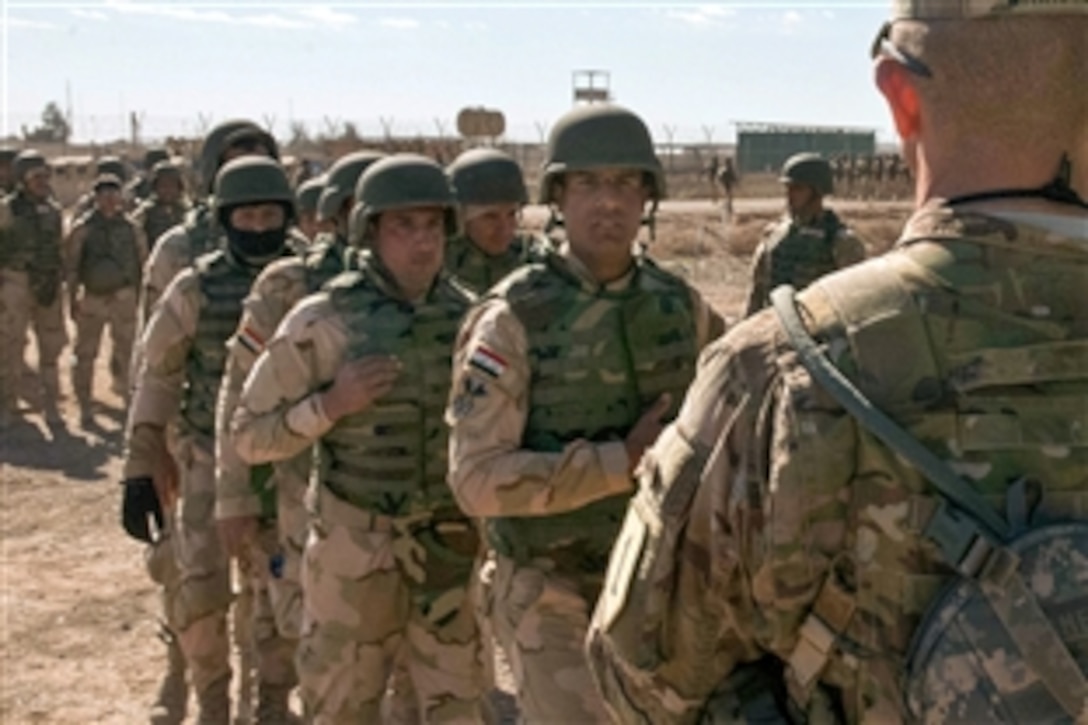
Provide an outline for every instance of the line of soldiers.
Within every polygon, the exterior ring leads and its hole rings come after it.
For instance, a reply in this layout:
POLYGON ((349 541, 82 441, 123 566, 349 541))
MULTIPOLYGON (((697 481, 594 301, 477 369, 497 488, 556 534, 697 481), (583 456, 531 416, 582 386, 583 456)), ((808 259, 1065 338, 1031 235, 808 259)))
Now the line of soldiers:
MULTIPOLYGON (((666 191, 646 124, 627 109, 601 103, 572 110, 551 129, 540 192, 562 233, 550 240, 516 236, 517 210, 528 198, 512 160, 483 150, 442 167, 411 154, 340 159, 316 200, 317 216, 335 226, 306 246, 293 237, 297 203, 270 137, 249 121, 218 127, 206 141, 202 165, 210 196, 157 243, 143 273, 145 315, 129 415, 122 518, 129 533, 150 543, 180 664, 197 696, 201 723, 229 723, 229 557, 234 555, 252 580, 252 634, 258 657, 258 722, 283 722, 295 682, 313 723, 487 720, 489 662, 506 660, 525 722, 1080 722, 1088 712, 1082 613, 1088 592, 1084 411, 1088 409, 1086 131, 1084 40, 1088 18, 1085 0, 902 0, 872 46, 875 75, 915 169, 920 205, 892 253, 819 278, 790 242, 764 250, 771 276, 795 268, 809 287, 756 294, 751 316, 731 329, 686 282, 662 270, 633 243, 666 191), (1035 105, 1005 104, 1012 91, 1034 94, 1035 105), (514 241, 496 257, 488 239, 514 241), (493 182, 503 196, 475 193, 493 182)), ((831 250, 854 246, 815 202, 829 186, 827 165, 802 156, 784 169, 792 225, 831 250)), ((159 722, 178 722, 182 710, 163 699, 159 722)))

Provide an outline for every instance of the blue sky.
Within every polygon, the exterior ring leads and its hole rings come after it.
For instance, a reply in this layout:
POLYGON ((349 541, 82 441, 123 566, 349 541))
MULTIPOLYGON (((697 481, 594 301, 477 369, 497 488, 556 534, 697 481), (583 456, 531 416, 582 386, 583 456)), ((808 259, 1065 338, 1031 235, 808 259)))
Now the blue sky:
POLYGON ((867 49, 890 4, 888 0, 688 3, 606 2, 251 2, 193 2, 0 0, 3 46, 4 95, 0 133, 35 123, 48 100, 66 106, 66 89, 70 87, 77 138, 106 140, 127 134, 128 112, 141 114, 147 136, 197 132, 201 115, 214 121, 233 116, 274 119, 273 132, 285 137, 292 117, 318 132, 329 122, 353 121, 363 134, 379 134, 384 118, 396 134, 454 132, 457 111, 468 104, 502 109, 510 138, 532 140, 570 106, 573 69, 608 69, 614 98, 643 116, 660 142, 671 132, 677 141, 732 140, 737 120, 875 128, 880 140, 892 141, 890 118, 872 84, 867 49))

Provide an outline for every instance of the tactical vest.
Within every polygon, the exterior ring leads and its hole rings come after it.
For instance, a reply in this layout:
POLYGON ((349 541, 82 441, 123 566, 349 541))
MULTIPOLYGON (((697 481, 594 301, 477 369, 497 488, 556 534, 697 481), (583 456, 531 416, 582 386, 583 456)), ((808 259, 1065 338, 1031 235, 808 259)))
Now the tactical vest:
POLYGON ((500 255, 492 256, 485 253, 464 234, 450 238, 447 244, 445 255, 445 269, 480 295, 485 292, 514 270, 529 263, 543 260, 547 247, 547 242, 529 233, 519 233, 515 237, 507 251, 500 255))
MULTIPOLYGON (((861 274, 843 273, 820 280, 802 296, 813 336, 839 352, 833 362, 877 406, 962 475, 1003 514, 1037 521, 1088 520, 1085 474, 1088 465, 1088 342, 1082 325, 1085 291, 1088 287, 1088 257, 1074 243, 1063 246, 1044 231, 1017 226, 996 218, 937 209, 945 218, 928 233, 945 240, 939 245, 924 238, 900 243, 903 249, 869 263, 861 274), (1030 497, 1019 501, 1025 485, 1030 497), (940 268, 941 285, 932 281, 940 268)), ((827 627, 830 650, 803 637, 789 658, 808 676, 791 681, 803 700, 819 682, 838 691, 847 720, 855 722, 878 716, 865 707, 901 692, 906 655, 923 614, 949 579, 949 569, 922 531, 943 501, 923 477, 861 432, 856 457, 865 477, 852 487, 851 515, 857 526, 849 532, 844 551, 866 553, 843 559, 843 569, 824 583, 813 614, 827 627)), ((1043 608, 1082 664, 1088 658, 1083 602, 1062 602, 1058 586, 1050 597, 1041 597, 1043 608)), ((1018 696, 1004 693, 991 719, 1056 720, 1036 682, 1024 680, 1018 696)), ((957 692, 948 685, 949 702, 924 704, 910 716, 918 718, 934 707, 950 707, 948 719, 973 696, 985 710, 987 693, 957 692)), ((1012 655, 992 650, 992 665, 1017 677, 1012 655)), ((999 637, 967 632, 968 638, 1000 650, 999 637)), ((954 525, 944 535, 956 537, 954 525)))
POLYGON ((835 242, 841 224, 837 216, 830 210, 825 210, 819 220, 811 224, 799 224, 790 220, 783 220, 776 231, 776 238, 768 243, 770 283, 767 290, 789 283, 799 290, 805 288, 817 279, 837 269, 835 258, 835 242))
POLYGON ((206 436, 214 436, 216 403, 227 356, 226 343, 237 329, 242 312, 243 303, 259 271, 234 261, 227 252, 221 250, 201 256, 194 265, 199 282, 200 292, 200 304, 196 330, 186 362, 186 383, 181 406, 182 420, 189 431, 206 436))
POLYGON ((395 517, 456 507, 446 481, 448 450, 448 430, 443 418, 451 383, 452 349, 460 320, 472 302, 472 295, 442 275, 422 304, 410 304, 391 294, 391 285, 376 259, 365 259, 358 270, 341 274, 326 286, 334 310, 340 315, 349 334, 345 358, 351 360, 374 354, 396 355, 403 367, 392 390, 365 411, 344 417, 320 440, 319 451, 321 481, 335 494, 352 504, 372 512, 395 517))
MULTIPOLYGON (((674 415, 694 375, 698 346, 691 290, 681 281, 642 258, 626 291, 591 291, 558 254, 549 254, 545 263, 528 266, 510 277, 492 293, 505 298, 526 331, 531 378, 529 409, 522 442, 523 448, 543 452, 557 452, 576 438, 593 442, 622 441, 644 412, 664 393, 672 394, 674 415)), ((540 517, 497 518, 487 522, 490 544, 503 555, 521 559, 570 547, 583 551, 588 560, 603 560, 618 534, 629 496, 625 494, 610 497, 569 513, 540 517)))
POLYGON ((62 222, 60 210, 52 200, 34 201, 18 190, 4 199, 11 212, 11 224, 0 239, 0 268, 28 273, 31 287, 37 302, 42 305, 51 305, 55 300, 60 287, 62 273, 61 250, 62 222))
POLYGON ((197 204, 186 213, 184 219, 184 224, 189 244, 189 264, 193 264, 199 257, 216 249, 216 237, 214 228, 218 226, 212 211, 213 200, 210 196, 206 203, 197 204))
POLYGON ((56 263, 53 269, 60 270, 60 240, 62 228, 60 212, 50 201, 36 202, 18 190, 4 199, 11 212, 11 226, 4 232, 6 238, 0 248, 0 268, 26 272, 37 263, 48 261, 44 257, 55 257, 56 263), (42 250, 49 250, 50 254, 42 255, 42 250))
POLYGON ((137 244, 136 230, 132 222, 120 214, 108 219, 95 210, 81 223, 86 230, 79 266, 79 281, 91 295, 108 295, 125 288, 138 288, 141 276, 141 264, 137 244))
POLYGON ((136 213, 141 222, 149 246, 152 251, 156 243, 163 233, 182 222, 185 218, 188 207, 185 203, 164 204, 153 197, 142 203, 136 213))
POLYGON ((303 255, 307 288, 312 293, 317 291, 326 283, 346 269, 346 256, 348 252, 346 242, 340 235, 333 233, 320 233, 303 255))

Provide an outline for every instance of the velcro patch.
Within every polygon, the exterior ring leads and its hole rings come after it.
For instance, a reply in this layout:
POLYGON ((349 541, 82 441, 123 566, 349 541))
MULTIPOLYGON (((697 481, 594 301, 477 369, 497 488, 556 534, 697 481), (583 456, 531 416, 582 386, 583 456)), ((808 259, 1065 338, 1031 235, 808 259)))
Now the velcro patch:
POLYGON ((507 364, 503 358, 483 345, 479 345, 472 354, 469 361, 472 366, 484 373, 492 377, 497 378, 506 370, 507 364))

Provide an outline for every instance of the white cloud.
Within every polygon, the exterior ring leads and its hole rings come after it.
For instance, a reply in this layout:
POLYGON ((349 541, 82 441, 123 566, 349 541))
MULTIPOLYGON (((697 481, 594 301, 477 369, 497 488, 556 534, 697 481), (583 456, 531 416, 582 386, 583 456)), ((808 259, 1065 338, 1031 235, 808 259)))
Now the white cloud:
POLYGON ((341 27, 353 24, 357 22, 357 17, 350 13, 340 11, 325 5, 312 5, 295 11, 297 15, 318 24, 334 27, 341 27))
POLYGON ((480 32, 485 31, 489 28, 486 23, 479 21, 470 21, 463 23, 463 30, 471 32, 480 32))
POLYGON ((782 21, 785 26, 794 26, 802 22, 803 18, 802 14, 800 12, 793 10, 789 10, 782 14, 782 21))
POLYGON ((666 17, 697 26, 720 25, 727 19, 736 15, 735 9, 719 5, 701 5, 689 8, 666 11, 666 17))
MULTIPOLYGON (((51 23, 16 17, 9 15, 6 18, 6 27, 11 28, 40 29, 55 29, 58 27, 51 23)), ((5 20, 0 17, 0 27, 5 26, 5 20)))
POLYGON ((281 15, 268 13, 259 15, 240 16, 237 21, 260 27, 294 29, 310 27, 310 23, 302 20, 288 18, 281 15))
POLYGON ((228 23, 235 22, 235 18, 227 13, 220 10, 204 10, 193 7, 175 6, 163 4, 139 4, 125 0, 107 0, 102 7, 124 13, 150 15, 168 17, 173 19, 205 22, 228 23))
POLYGON ((69 11, 71 15, 79 18, 100 21, 104 21, 108 20, 108 16, 106 14, 96 10, 91 10, 79 8, 74 8, 69 11))
POLYGON ((409 30, 418 28, 420 24, 418 20, 411 18, 399 17, 382 18, 379 22, 382 26, 394 29, 403 30, 409 30))

